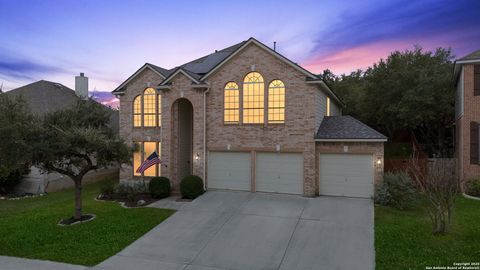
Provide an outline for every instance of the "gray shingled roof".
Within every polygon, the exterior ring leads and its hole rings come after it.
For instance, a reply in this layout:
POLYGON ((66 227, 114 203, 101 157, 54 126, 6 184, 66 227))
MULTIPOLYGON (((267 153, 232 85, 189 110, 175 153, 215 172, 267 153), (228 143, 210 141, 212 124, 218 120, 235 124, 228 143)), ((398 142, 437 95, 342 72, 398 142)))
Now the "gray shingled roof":
POLYGON ((146 63, 149 65, 153 68, 158 72, 164 76, 166 77, 170 75, 173 71, 174 70, 168 70, 164 68, 154 65, 150 63, 146 63))
POLYGON ((187 63, 180 66, 182 69, 187 70, 200 75, 204 75, 210 71, 216 66, 228 57, 239 48, 248 41, 243 41, 236 44, 208 55, 197 59, 187 63))
POLYGON ((475 51, 459 59, 457 59, 457 61, 472 60, 480 60, 480 50, 476 50, 478 51, 475 51))
POLYGON ((343 116, 325 116, 321 124, 315 137, 315 139, 387 139, 387 137, 363 123, 349 115, 343 116))
MULTIPOLYGON (((31 112, 35 115, 42 116, 48 113, 64 109, 73 105, 78 100, 78 96, 76 95, 75 91, 59 83, 41 80, 15 89, 14 89, 5 93, 5 94, 15 96, 21 96, 26 103, 31 112)), ((112 112, 110 119, 111 126, 115 133, 118 134, 119 126, 119 116, 117 110, 112 110, 109 108, 112 112)))
POLYGON ((74 104, 78 98, 73 90, 59 83, 42 80, 8 91, 6 94, 14 96, 22 96, 32 113, 36 115, 44 115, 47 113, 66 108, 74 104))

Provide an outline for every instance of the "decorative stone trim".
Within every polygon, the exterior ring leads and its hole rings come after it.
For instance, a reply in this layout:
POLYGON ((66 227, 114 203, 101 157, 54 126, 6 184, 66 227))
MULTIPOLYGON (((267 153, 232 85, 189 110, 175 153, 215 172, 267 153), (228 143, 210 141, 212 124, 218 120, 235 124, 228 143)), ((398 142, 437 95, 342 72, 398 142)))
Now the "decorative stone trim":
POLYGON ((480 202, 480 198, 478 197, 473 196, 463 193, 463 196, 466 198, 475 200, 479 200, 480 202))

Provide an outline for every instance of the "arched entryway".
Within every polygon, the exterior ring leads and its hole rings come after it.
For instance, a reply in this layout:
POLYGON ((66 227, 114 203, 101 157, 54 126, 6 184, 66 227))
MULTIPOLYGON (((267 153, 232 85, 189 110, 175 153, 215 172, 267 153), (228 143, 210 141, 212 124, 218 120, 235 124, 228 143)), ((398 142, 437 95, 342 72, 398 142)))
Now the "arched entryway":
POLYGON ((175 167, 173 170, 178 182, 186 176, 192 174, 193 164, 192 160, 193 158, 193 107, 190 101, 184 98, 177 99, 172 106, 173 126, 172 124, 173 129, 172 144, 173 148, 172 151, 175 157, 175 167))

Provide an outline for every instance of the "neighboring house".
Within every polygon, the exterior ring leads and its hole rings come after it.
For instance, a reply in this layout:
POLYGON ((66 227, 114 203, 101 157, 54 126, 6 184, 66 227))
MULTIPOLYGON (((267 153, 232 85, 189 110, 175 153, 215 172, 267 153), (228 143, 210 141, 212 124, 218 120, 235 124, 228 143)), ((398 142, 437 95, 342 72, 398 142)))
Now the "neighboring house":
POLYGON ((320 78, 251 37, 250 39, 169 70, 148 63, 144 65, 112 92, 120 98, 120 136, 129 143, 138 145, 140 150, 133 155, 133 166, 125 166, 120 172, 121 181, 148 179, 154 176, 165 176, 171 180, 174 191, 178 192, 180 180, 187 175, 194 174, 203 177, 206 188, 299 194, 306 196, 327 195, 372 197, 374 188, 374 182, 379 180, 383 171, 383 145, 386 137, 351 117, 341 115, 343 103, 320 78), (135 172, 142 160, 146 159, 153 151, 157 151, 166 166, 153 166, 142 175, 135 172))
MULTIPOLYGON (((35 115, 42 116, 48 113, 67 108, 74 105, 78 99, 88 96, 88 78, 81 73, 76 79, 76 89, 75 91, 59 83, 42 80, 14 89, 5 93, 12 96, 21 96, 26 103, 30 111, 35 115)), ((74 186, 72 180, 66 176, 56 173, 43 173, 36 167, 31 167, 30 172, 21 182, 17 188, 18 192, 35 193, 51 192, 74 186)), ((88 173, 84 178, 85 182, 89 182, 103 179, 106 177, 116 177, 118 173, 118 168, 110 168, 88 173)), ((112 110, 111 121, 112 128, 118 133, 118 111, 112 110)))
POLYGON ((478 50, 460 59, 456 60, 454 70, 454 77, 457 90, 455 115, 456 123, 456 140, 455 144, 458 175, 461 181, 467 181, 474 178, 480 179, 480 94, 480 50, 478 50))

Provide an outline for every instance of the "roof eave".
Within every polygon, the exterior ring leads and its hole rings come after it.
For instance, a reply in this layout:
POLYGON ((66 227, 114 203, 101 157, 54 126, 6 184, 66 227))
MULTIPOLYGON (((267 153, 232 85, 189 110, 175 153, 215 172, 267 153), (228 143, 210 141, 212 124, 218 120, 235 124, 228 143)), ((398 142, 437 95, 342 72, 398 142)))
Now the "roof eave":
POLYGON ((127 84, 140 73, 147 68, 148 68, 157 74, 163 79, 167 78, 164 75, 159 72, 148 63, 146 63, 141 67, 128 78, 123 82, 115 89, 114 89, 111 93, 116 95, 117 94, 123 93, 125 91, 119 91, 127 84))

